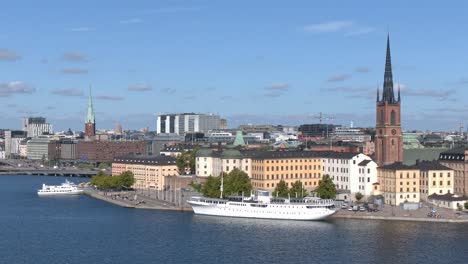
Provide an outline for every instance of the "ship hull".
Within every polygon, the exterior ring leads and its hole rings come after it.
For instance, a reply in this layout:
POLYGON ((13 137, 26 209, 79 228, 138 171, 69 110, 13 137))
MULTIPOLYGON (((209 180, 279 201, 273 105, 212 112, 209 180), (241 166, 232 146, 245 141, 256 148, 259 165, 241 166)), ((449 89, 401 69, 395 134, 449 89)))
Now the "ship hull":
POLYGON ((64 192, 38 192, 37 194, 40 196, 50 196, 67 195, 75 195, 82 194, 83 192, 83 190, 74 190, 76 191, 64 192))
POLYGON ((325 207, 309 208, 305 205, 275 205, 271 204, 267 205, 263 205, 263 207, 256 206, 254 207, 248 203, 244 203, 235 205, 217 204, 216 205, 197 202, 188 201, 191 205, 195 214, 203 215, 231 217, 266 219, 289 220, 300 220, 304 221, 323 220, 334 214, 337 210, 329 209, 325 207))

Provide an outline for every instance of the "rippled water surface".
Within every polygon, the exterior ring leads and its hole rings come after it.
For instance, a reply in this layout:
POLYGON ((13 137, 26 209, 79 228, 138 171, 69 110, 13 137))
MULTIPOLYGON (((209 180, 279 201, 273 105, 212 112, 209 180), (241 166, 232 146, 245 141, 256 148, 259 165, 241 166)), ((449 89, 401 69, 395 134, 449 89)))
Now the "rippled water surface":
POLYGON ((195 216, 191 213, 129 209, 116 206, 84 196, 54 197, 38 197, 36 191, 42 183, 57 184, 63 182, 65 178, 37 176, 0 176, 0 263, 208 263, 414 263, 468 263, 468 224, 423 223, 409 222, 351 220, 342 219, 323 222, 304 222, 226 218, 195 216))

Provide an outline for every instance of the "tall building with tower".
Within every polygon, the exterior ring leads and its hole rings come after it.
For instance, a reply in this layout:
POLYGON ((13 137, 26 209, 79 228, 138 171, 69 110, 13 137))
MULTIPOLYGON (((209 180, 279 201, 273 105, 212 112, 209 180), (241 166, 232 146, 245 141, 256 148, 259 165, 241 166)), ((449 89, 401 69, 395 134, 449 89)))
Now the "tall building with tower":
POLYGON ((87 115, 85 121, 85 138, 88 139, 92 139, 96 136, 95 118, 92 100, 91 91, 91 87, 89 96, 88 103, 87 115))
POLYGON ((375 150, 375 160, 379 166, 388 165, 397 162, 403 162, 403 140, 401 126, 401 103, 400 90, 398 87, 398 98, 395 98, 392 71, 389 34, 387 40, 386 58, 384 78, 383 93, 381 98, 379 88, 377 91, 376 114, 376 127, 375 150))

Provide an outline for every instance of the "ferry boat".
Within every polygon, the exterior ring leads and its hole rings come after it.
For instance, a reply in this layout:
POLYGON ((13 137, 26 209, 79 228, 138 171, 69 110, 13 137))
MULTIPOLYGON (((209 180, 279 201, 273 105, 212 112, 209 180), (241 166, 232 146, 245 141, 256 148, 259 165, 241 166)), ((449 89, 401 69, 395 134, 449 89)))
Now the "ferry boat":
POLYGON ((239 217, 246 218, 276 219, 289 220, 322 220, 334 214, 336 211, 334 200, 324 200, 313 197, 307 197, 302 199, 272 198, 268 191, 257 191, 255 195, 248 198, 240 197, 230 197, 227 199, 219 199, 199 197, 192 197, 187 201, 192 207, 195 214, 217 216, 239 217))
POLYGON ((65 182, 60 185, 49 185, 43 184, 41 189, 38 190, 37 193, 39 196, 52 195, 70 195, 79 194, 83 193, 83 190, 79 189, 78 189, 77 185, 67 180, 65 182))

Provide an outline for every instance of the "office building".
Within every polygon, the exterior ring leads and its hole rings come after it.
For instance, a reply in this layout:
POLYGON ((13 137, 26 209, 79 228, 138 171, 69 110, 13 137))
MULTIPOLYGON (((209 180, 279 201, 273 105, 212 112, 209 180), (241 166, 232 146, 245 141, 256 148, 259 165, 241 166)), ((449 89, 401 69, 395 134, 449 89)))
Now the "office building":
POLYGON ((209 114, 181 113, 183 114, 166 114, 158 115, 157 119, 156 130, 157 134, 161 134, 174 133, 179 135, 183 135, 186 133, 192 133, 197 132, 206 133, 212 130, 219 130, 221 124, 219 115, 209 114))

